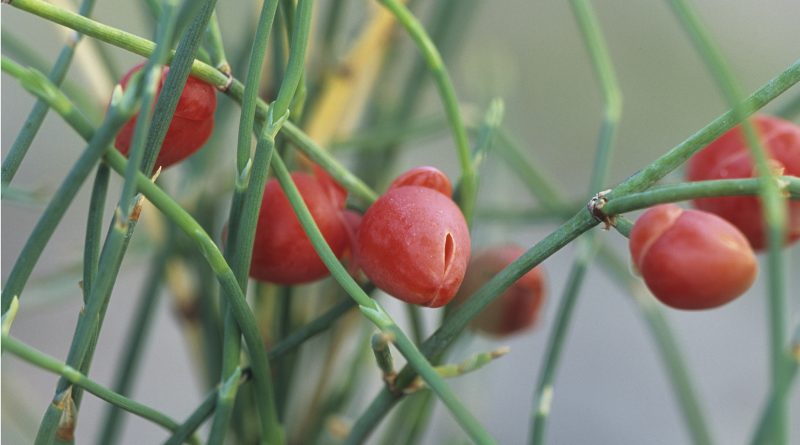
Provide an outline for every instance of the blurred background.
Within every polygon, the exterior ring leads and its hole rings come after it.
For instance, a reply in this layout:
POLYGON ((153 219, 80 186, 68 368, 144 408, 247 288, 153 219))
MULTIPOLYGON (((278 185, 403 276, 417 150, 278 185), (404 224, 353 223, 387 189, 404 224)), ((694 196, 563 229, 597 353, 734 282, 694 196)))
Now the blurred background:
MULTIPOLYGON (((446 60, 463 106, 482 116, 493 97, 505 102, 504 126, 525 149, 525 155, 578 204, 593 195, 587 190, 602 109, 601 95, 568 3, 560 1, 464 1, 465 14, 455 15, 457 48, 446 60)), ((592 266, 584 284, 557 377, 547 444, 680 444, 690 442, 649 331, 631 297, 599 268, 592 266)), ((708 123, 727 109, 711 77, 666 2, 594 1, 625 99, 621 124, 607 187, 612 187, 708 123)), ((665 310, 693 375, 713 435, 720 444, 746 444, 766 399, 768 388, 768 334, 764 279, 760 278, 745 296, 718 310, 697 313, 665 310)), ((553 319, 575 252, 572 244, 544 262, 550 293, 536 329, 508 339, 469 338, 459 342, 451 355, 456 362, 475 352, 510 345, 511 353, 482 369, 449 382, 500 444, 518 444, 526 442, 534 390, 553 319)), ((80 306, 81 251, 90 186, 86 184, 52 239, 29 282, 12 332, 17 338, 61 360, 65 359, 80 306)), ((702 0, 695 5, 732 66, 744 90, 750 93, 800 58, 800 2, 789 0, 742 1, 702 0)), ((35 193, 28 203, 2 201, 2 272, 3 282, 49 198, 85 145, 54 113, 50 113, 13 182, 15 187, 35 193)), ((159 300, 156 319, 142 360, 132 397, 181 420, 198 405, 205 391, 178 321, 173 299, 165 292, 159 300)), ((115 288, 91 373, 93 379, 110 385, 154 245, 144 226, 136 232, 115 288)), ((57 377, 4 354, 2 365, 2 432, 6 443, 30 443, 54 390, 57 377)), ((478 209, 536 209, 536 201, 498 157, 491 154, 481 172, 478 209)), ((2 33, 23 41, 52 62, 67 35, 61 28, 6 5, 2 9, 2 33)), ((477 220, 473 234, 473 250, 500 242, 515 242, 528 248, 557 227, 556 222, 498 221, 486 218, 477 220)), ((436 165, 456 179, 458 167, 450 133, 444 131, 406 146, 393 170, 397 173, 420 164, 436 165)), ((2 75, 2 148, 4 157, 35 100, 12 79, 2 75)), ((137 2, 97 2, 95 19, 143 36, 150 36, 149 17, 137 2)), ((250 41, 241 36, 242 24, 257 18, 256 6, 220 1, 218 11, 228 56, 250 41)), ((113 83, 77 58, 68 80, 93 94, 90 100, 104 105, 113 83)), ((447 411, 438 403, 423 444, 464 443, 468 441, 447 411)), ((81 408, 77 443, 94 442, 105 403, 87 395, 81 408)), ((160 427, 129 416, 123 434, 125 444, 157 443, 166 437, 160 427)), ((793 329, 800 320, 800 249, 796 245, 788 252, 793 329)), ((377 367, 365 371, 366 386, 359 388, 360 402, 341 415, 354 421, 382 384, 377 367)), ((222 165, 232 174, 236 122, 217 134, 222 165)), ((415 116, 442 116, 441 103, 429 81, 415 116)), ((347 2, 347 20, 356 29, 368 12, 368 2, 351 0, 347 2)), ((123 72, 141 59, 111 46, 110 55, 123 72)), ((627 260, 626 240, 612 230, 599 235, 627 260)), ((405 311, 390 298, 381 297, 392 315, 403 322, 405 311)), ((764 110, 775 110, 800 93, 796 86, 764 110)), ((118 196, 121 180, 112 175, 107 214, 118 196)), ((432 333, 438 314, 426 308, 427 331, 432 333)), ((417 2, 419 15, 425 17, 435 2, 417 2)), ((403 32, 403 58, 416 54, 403 32)), ((800 392, 792 392, 793 415, 800 413, 800 392)), ((183 170, 168 171, 166 181, 177 182, 183 170)), ((400 95, 400 82, 379 86, 400 95)), ((325 14, 329 2, 317 2, 318 15, 325 14)), ((302 418, 302 406, 292 406, 292 415, 302 418)), ((800 422, 793 423, 793 437, 800 438, 800 422)), ((352 164, 352 156, 344 151, 337 156, 352 164)), ((679 173, 666 181, 680 181, 679 173)), ((220 103, 231 101, 219 94, 220 103)))

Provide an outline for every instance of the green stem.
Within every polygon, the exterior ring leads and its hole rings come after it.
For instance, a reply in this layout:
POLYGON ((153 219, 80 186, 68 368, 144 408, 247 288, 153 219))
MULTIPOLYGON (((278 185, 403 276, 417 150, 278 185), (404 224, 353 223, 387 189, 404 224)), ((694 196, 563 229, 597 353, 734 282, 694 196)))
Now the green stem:
MULTIPOLYGON (((157 301, 163 281, 165 269, 173 247, 172 243, 168 242, 155 256, 149 271, 126 339, 126 343, 122 352, 113 386, 115 391, 124 395, 129 393, 131 389, 135 372, 138 367, 143 347, 154 319, 153 315, 157 306, 157 301)), ((109 406, 101 423, 102 427, 97 444, 109 444, 117 442, 123 413, 117 406, 109 406)))
POLYGON ((437 135, 447 129, 447 117, 436 115, 403 122, 393 122, 385 124, 378 124, 370 128, 357 131, 343 139, 334 139, 330 145, 331 151, 356 151, 359 155, 369 151, 382 150, 389 146, 437 135))
POLYGON ((217 14, 216 15, 216 10, 212 15, 206 34, 206 44, 211 63, 221 72, 227 74, 231 74, 231 67, 226 56, 217 14))
MULTIPOLYGON (((629 194, 611 199, 600 210, 606 215, 611 216, 650 207, 654 205, 701 198, 727 196, 758 195, 760 188, 760 180, 756 178, 749 178, 745 179, 730 179, 693 182, 673 184, 655 187, 643 192, 629 194)), ((787 192, 792 199, 800 199, 800 178, 791 176, 784 176, 775 178, 781 183, 781 192, 787 192)))
POLYGON ((414 41, 424 57, 430 71, 434 78, 450 124, 456 144, 457 152, 462 172, 462 176, 460 180, 462 192, 460 206, 467 221, 471 221, 474 208, 477 190, 477 176, 472 162, 466 128, 460 114, 457 98, 450 77, 439 52, 422 25, 403 3, 397 0, 379 0, 383 5, 392 12, 414 41))
MULTIPOLYGON (((562 296, 556 316, 555 326, 551 333, 535 393, 534 407, 531 420, 530 441, 531 445, 539 445, 544 442, 546 422, 549 418, 553 398, 555 377, 567 334, 588 267, 597 250, 596 232, 592 232, 578 242, 578 254, 575 259, 568 278, 568 284, 562 296)), ((590 3, 586 0, 571 0, 571 7, 593 63, 595 74, 599 81, 604 99, 604 116, 599 136, 589 189, 590 193, 597 191, 605 183, 610 164, 610 160, 622 110, 622 100, 610 56, 598 22, 590 3)))
MULTIPOLYGON (((274 136, 265 131, 264 137, 259 138, 254 159, 250 154, 257 97, 267 43, 278 4, 277 0, 263 2, 250 54, 238 130, 236 159, 239 182, 235 191, 229 213, 228 242, 225 252, 242 293, 246 293, 254 235, 264 187, 274 145, 274 136)), ((223 342, 220 394, 218 401, 220 408, 216 411, 209 437, 209 444, 219 444, 224 440, 236 398, 237 386, 231 386, 223 383, 230 381, 240 365, 240 333, 230 308, 223 306, 224 319, 223 342), (227 391, 223 398, 222 391, 227 391)), ((265 417, 261 418, 262 438, 266 440, 269 434, 276 434, 270 439, 275 443, 283 442, 274 399, 272 397, 267 403, 268 409, 264 411, 265 417)))
MULTIPOLYGON (((2 170, 0 174, 3 184, 7 184, 11 182, 44 120, 49 109, 47 103, 40 99, 36 103, 26 119, 21 130, 18 134, 2 163, 2 170)), ((76 33, 69 37, 67 44, 61 50, 55 63, 47 78, 57 87, 61 85, 71 64, 76 48, 82 37, 81 33, 76 33)), ((78 15, 83 16, 89 16, 94 7, 95 0, 82 0, 78 15)))
POLYGON ((102 233, 104 208, 105 204, 110 176, 110 170, 106 164, 98 165, 91 197, 88 214, 84 248, 84 256, 83 279, 82 283, 84 304, 86 304, 89 291, 93 286, 97 271, 100 251, 100 241, 102 233))
MULTIPOLYGON (((176 429, 173 434, 168 440, 164 442, 164 445, 181 445, 186 441, 213 412, 217 404, 218 391, 216 390, 210 392, 204 400, 186 420, 180 425, 176 429)), ((240 384, 245 383, 240 381, 240 384)))
POLYGON ((307 135, 293 123, 287 121, 283 127, 283 134, 290 140, 297 145, 298 149, 327 172, 340 184, 365 202, 370 203, 374 202, 379 195, 360 179, 352 173, 325 150, 318 145, 307 135))
POLYGON ((767 228, 767 244, 769 248, 767 257, 769 325, 770 341, 771 386, 777 397, 772 417, 773 441, 778 445, 788 443, 789 429, 789 411, 788 396, 778 389, 786 387, 788 357, 786 356, 785 343, 788 338, 788 318, 789 314, 784 269, 783 247, 786 237, 787 219, 787 206, 772 178, 774 174, 770 170, 768 158, 755 127, 746 117, 748 113, 741 101, 742 94, 733 72, 697 13, 692 8, 687 0, 671 0, 671 6, 693 41, 698 51, 704 59, 737 120, 742 122, 741 127, 755 163, 755 169, 760 180, 759 197, 763 210, 762 218, 767 228))
MULTIPOLYGON (((300 346, 307 340, 326 330, 343 315, 351 310, 356 304, 353 299, 348 298, 330 309, 311 322, 300 328, 274 346, 268 353, 269 361, 277 361, 300 346)), ((196 409, 178 430, 182 435, 177 434, 166 443, 174 445, 181 443, 185 437, 189 435, 213 413, 216 407, 218 391, 214 390, 208 393, 202 404, 196 409)), ((250 368, 246 368, 243 372, 243 380, 239 384, 245 383, 244 376, 249 376, 250 368)), ((369 288, 364 291, 370 293, 373 288, 369 288)))
POLYGON ((800 367, 800 324, 795 329, 792 343, 788 351, 789 355, 793 357, 788 367, 787 373, 788 377, 783 388, 776 388, 771 391, 768 403, 763 411, 757 427, 750 443, 753 445, 762 445, 770 443, 772 431, 770 428, 775 411, 785 395, 776 393, 779 391, 789 393, 792 385, 800 367))
POLYGON ((549 418, 554 394, 554 387, 555 375, 573 313, 588 266, 596 251, 596 231, 586 235, 586 241, 578 244, 579 251, 574 261, 567 279, 567 285, 561 297, 555 320, 555 325, 552 329, 535 393, 535 398, 530 431, 530 443, 538 445, 544 442, 546 422, 549 418))
MULTIPOLYGON (((524 154, 526 150, 521 149, 519 144, 504 130, 500 129, 498 132, 498 144, 495 144, 495 149, 500 157, 504 159, 506 163, 527 186, 528 188, 541 203, 545 210, 550 210, 562 208, 566 197, 560 189, 552 185, 552 181, 545 177, 543 173, 540 169, 534 167, 533 163, 529 162, 524 154)), ((568 212, 571 215, 573 211, 568 212)))
POLYGON ((604 245, 599 249, 599 265, 607 271, 632 297, 646 321, 647 326, 659 350, 661 360, 665 367, 669 379, 680 407, 682 416, 694 443, 710 443, 710 434, 707 423, 704 421, 705 413, 697 398, 697 392, 687 368, 683 354, 660 307, 643 287, 641 281, 630 273, 628 265, 615 254, 613 250, 604 245))
MULTIPOLYGON (((27 43, 4 28, 0 30, 3 53, 11 56, 15 58, 21 63, 32 67, 41 72, 46 72, 50 66, 50 60, 44 57, 27 43)), ((68 96, 82 109, 90 113, 90 117, 99 121, 105 111, 102 107, 106 104, 98 104, 95 99, 87 95, 75 82, 65 78, 60 87, 64 92, 68 96)))
MULTIPOLYGON (((156 410, 119 394, 90 379, 73 368, 58 360, 26 345, 13 337, 2 334, 2 347, 4 351, 8 351, 25 361, 33 365, 61 376, 74 385, 82 388, 101 399, 122 409, 159 425, 170 431, 175 431, 179 426, 176 421, 156 410)), ((191 443, 199 443, 194 439, 191 443)))

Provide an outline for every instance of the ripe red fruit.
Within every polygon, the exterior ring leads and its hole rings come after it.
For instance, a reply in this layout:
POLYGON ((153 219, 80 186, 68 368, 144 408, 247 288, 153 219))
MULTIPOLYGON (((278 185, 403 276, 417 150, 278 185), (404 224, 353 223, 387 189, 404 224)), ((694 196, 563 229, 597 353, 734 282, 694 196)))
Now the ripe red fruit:
MULTIPOLYGON (((214 124, 214 114, 216 107, 216 91, 213 86, 194 77, 189 76, 180 97, 172 120, 166 134, 154 168, 166 168, 186 158, 201 148, 211 135, 214 124)), ((126 157, 129 151, 138 115, 138 114, 126 123, 117 135, 115 141, 115 147, 126 157)), ((143 68, 144 64, 140 64, 127 72, 120 82, 121 88, 125 89, 132 75, 143 68)), ((169 71, 165 66, 158 89, 159 94, 169 71)))
MULTIPOLYGON (((250 276, 258 280, 288 285, 306 283, 325 277, 330 273, 311 244, 278 181, 273 178, 267 182, 264 193, 255 236, 250 276)), ((302 172, 293 172, 291 176, 319 229, 335 254, 340 257, 348 244, 348 236, 342 215, 346 195, 327 186, 318 180, 316 176, 302 172)))
POLYGON ((653 206, 638 218, 631 231, 629 246, 634 265, 653 294, 663 303, 674 308, 693 310, 714 308, 728 303, 743 293, 752 285, 757 273, 757 265, 753 251, 742 233, 727 221, 711 213, 695 210, 684 210, 673 204, 653 206))
MULTIPOLYGON (((535 323, 543 302, 545 291, 544 276, 541 266, 537 266, 526 273, 484 309, 471 323, 471 327, 488 334, 500 337, 510 335, 532 327, 535 323)), ((489 248, 475 255, 470 261, 465 278, 454 300, 461 304, 503 269, 524 253, 524 249, 516 245, 504 245, 489 248)))
MULTIPOLYGON (((695 181, 754 177, 757 176, 741 127, 737 126, 697 153, 688 161, 686 175, 688 180, 695 181)), ((759 132, 763 146, 771 160, 771 167, 782 170, 785 175, 800 176, 800 126, 778 118, 762 115, 755 115, 752 120, 759 132)), ((702 198, 694 200, 695 207, 716 214, 729 221, 743 232, 755 250, 763 250, 766 245, 766 236, 760 204, 756 196, 702 198)), ((800 238, 800 200, 790 200, 788 204, 789 221, 788 225, 787 244, 800 238)))
POLYGON ((468 227, 462 213, 452 200, 441 193, 429 188, 411 185, 390 189, 373 204, 364 215, 357 233, 357 258, 359 266, 376 286, 397 298, 409 303, 432 307, 441 307, 453 298, 463 279, 470 253, 470 240, 468 227))
POLYGON ((392 183, 389 188, 394 188, 412 185, 426 187, 440 192, 449 198, 452 196, 452 186, 448 177, 441 171, 435 167, 427 166, 421 166, 409 170, 396 178, 392 183))

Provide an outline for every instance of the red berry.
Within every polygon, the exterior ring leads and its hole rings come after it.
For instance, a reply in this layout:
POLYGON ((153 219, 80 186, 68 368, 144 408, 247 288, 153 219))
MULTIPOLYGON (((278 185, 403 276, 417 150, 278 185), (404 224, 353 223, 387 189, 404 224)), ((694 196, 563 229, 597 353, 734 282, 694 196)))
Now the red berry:
MULTIPOLYGON (((211 135, 214 124, 214 112, 216 108, 216 92, 213 86, 194 77, 189 76, 180 97, 172 120, 166 134, 154 168, 166 168, 186 158, 201 148, 211 135)), ((130 119, 123 127, 117 135, 115 141, 115 147, 123 154, 127 156, 133 136, 138 115, 130 119)), ((125 89, 132 75, 143 68, 144 64, 140 64, 129 71, 120 82, 121 88, 125 89)), ((169 67, 164 67, 158 90, 159 94, 169 71, 169 67)))
MULTIPOLYGON (((484 309, 471 323, 473 328, 494 336, 507 336, 521 331, 533 326, 544 301, 545 285, 541 266, 537 266, 526 273, 484 309)), ((470 261, 464 281, 454 300, 462 303, 502 270, 524 253, 524 249, 516 245, 494 246, 477 254, 470 261)))
POLYGON ((392 183, 389 188, 393 188, 412 185, 426 187, 440 192, 449 198, 452 196, 452 186, 448 177, 441 171, 435 167, 427 166, 422 166, 411 169, 397 177, 392 183))
POLYGON ((357 258, 359 266, 376 286, 397 298, 409 303, 433 307, 443 306, 453 298, 463 279, 470 253, 469 231, 462 213, 452 200, 437 191, 419 186, 404 186, 390 189, 369 208, 362 219, 357 236, 357 258))
POLYGON ((695 210, 684 210, 673 204, 657 205, 646 211, 636 222, 631 230, 629 246, 634 265, 653 294, 663 303, 674 308, 692 310, 713 308, 726 304, 741 295, 752 285, 757 273, 757 265, 753 251, 743 234, 734 226, 725 220, 711 213, 695 210))
MULTIPOLYGON (((688 162, 686 174, 688 180, 695 181, 754 177, 757 176, 741 127, 737 126, 694 155, 688 162)), ((800 176, 800 126, 778 118, 756 114, 752 120, 759 132, 762 143, 770 159, 771 167, 782 171, 786 175, 800 176)), ((743 232, 755 250, 763 250, 766 245, 766 237, 760 203, 755 195, 727 197, 701 198, 694 200, 694 205, 698 208, 718 215, 729 221, 743 232)), ((800 200, 790 200, 788 204, 789 217, 787 243, 800 239, 800 200)))
MULTIPOLYGON (((297 284, 311 282, 326 276, 330 273, 311 244, 278 181, 273 178, 267 182, 265 189, 256 230, 250 274, 254 279, 281 284, 297 284)), ((319 229, 335 254, 340 257, 348 244, 348 235, 341 215, 344 205, 344 195, 333 193, 313 175, 301 172, 294 172, 291 176, 319 229)))

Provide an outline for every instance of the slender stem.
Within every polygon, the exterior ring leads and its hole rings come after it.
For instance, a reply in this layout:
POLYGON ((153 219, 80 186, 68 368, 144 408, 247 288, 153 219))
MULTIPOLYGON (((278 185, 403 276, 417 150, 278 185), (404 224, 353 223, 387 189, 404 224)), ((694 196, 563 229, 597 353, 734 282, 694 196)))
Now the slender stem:
MULTIPOLYGON (((254 159, 250 156, 257 97, 267 43, 278 4, 277 0, 263 2, 250 54, 238 130, 236 159, 239 182, 233 198, 229 214, 228 243, 225 252, 242 293, 246 293, 255 228, 274 144, 274 136, 265 131, 264 137, 259 138, 254 159)), ((230 381, 239 369, 241 335, 231 309, 223 305, 225 315, 221 372, 220 396, 217 401, 222 406, 216 411, 209 437, 209 443, 218 444, 223 442, 233 410, 236 397, 237 386, 223 384, 230 381)), ((265 402, 269 408, 262 411, 261 426, 262 438, 266 440, 269 434, 275 434, 270 438, 275 444, 283 441, 276 411, 274 396, 265 402)))
MULTIPOLYGON (((606 204, 601 210, 606 215, 610 216, 650 207, 654 205, 700 198, 727 196, 758 195, 760 188, 760 180, 756 178, 749 178, 745 179, 732 179, 704 181, 673 184, 655 187, 643 192, 629 194, 611 199, 606 204)), ((800 178, 791 176, 784 176, 776 178, 781 184, 781 191, 788 193, 792 199, 800 199, 800 178)))
MULTIPOLYGON (((271 360, 279 360, 291 351, 292 351, 309 339, 318 334, 326 330, 343 315, 351 310, 356 304, 354 300, 348 298, 330 309, 283 339, 270 350, 268 354, 271 360)), ((372 288, 367 288, 363 290, 367 293, 371 292, 372 288)))
POLYGON ((208 417, 212 414, 217 402, 218 391, 214 390, 209 393, 203 401, 187 419, 180 425, 175 430, 172 436, 165 441, 163 445, 180 445, 184 443, 188 437, 192 435, 208 417))
POLYGON ((359 130, 342 139, 334 139, 330 145, 331 151, 355 151, 361 154, 369 151, 384 150, 388 146, 425 138, 440 134, 447 129, 447 121, 445 116, 434 115, 403 122, 393 122, 385 124, 377 124, 370 128, 359 130))
MULTIPOLYGON (((46 72, 50 67, 50 60, 43 56, 28 44, 29 43, 4 29, 0 29, 3 53, 11 56, 15 58, 21 63, 32 67, 41 72, 46 72)), ((79 85, 69 79, 64 79, 60 87, 80 108, 90 113, 90 117, 99 121, 105 111, 95 99, 87 95, 79 85)))
POLYGON ((660 352, 660 358, 665 367, 669 379, 680 407, 683 419, 695 443, 702 443, 703 440, 710 441, 710 435, 707 424, 704 420, 705 413, 697 397, 697 391, 685 363, 685 359, 677 341, 661 308, 647 292, 639 279, 635 278, 630 272, 627 264, 607 246, 602 245, 598 256, 602 259, 597 263, 610 274, 616 282, 628 291, 643 315, 654 340, 660 352))
POLYGON ((760 180, 759 197, 763 210, 762 219, 767 227, 767 244, 769 248, 767 258, 768 276, 767 280, 770 336, 771 385, 776 397, 772 419, 773 439, 775 444, 780 445, 788 442, 789 428, 789 412, 788 395, 779 389, 785 388, 788 377, 786 370, 788 358, 786 354, 785 343, 788 338, 788 303, 786 295, 786 279, 784 271, 785 264, 783 250, 787 225, 787 206, 779 191, 769 167, 768 158, 755 127, 746 117, 748 113, 741 101, 742 93, 739 85, 730 67, 697 13, 687 0, 671 0, 670 4, 708 66, 726 100, 731 107, 736 120, 742 121, 741 127, 755 163, 755 169, 760 180))
MULTIPOLYGON (((300 328, 274 346, 268 353, 270 361, 277 361, 312 337, 326 330, 343 315, 357 305, 354 300, 348 298, 330 309, 309 323, 300 328)), ((218 390, 209 392, 201 405, 197 407, 187 420, 181 426, 168 444, 179 444, 213 413, 217 402, 218 390)), ((248 376, 251 368, 246 368, 243 372, 243 376, 248 376)), ((375 288, 371 287, 364 290, 369 293, 375 288)), ((247 381, 243 379, 240 384, 247 381)))
POLYGON ((81 284, 83 289, 84 305, 88 296, 88 291, 92 288, 97 271, 100 251, 100 239, 102 235, 103 219, 103 215, 110 175, 110 170, 106 164, 98 165, 91 197, 88 214, 84 248, 83 280, 81 284))
MULTIPOLYGON (((65 9, 60 8, 42 0, 13 0, 9 5, 43 18, 47 20, 76 30, 83 34, 129 51, 142 56, 148 57, 155 50, 155 43, 149 40, 87 18, 65 9)), ((192 65, 192 74, 196 77, 223 89, 230 80, 228 76, 208 64, 195 60, 192 65)))
POLYGON ((406 306, 405 304, 411 330, 412 338, 415 344, 420 345, 424 339, 424 329, 421 311, 419 306, 410 304, 406 306))
MULTIPOLYGON (((157 300, 161 289, 168 260, 174 245, 169 240, 174 239, 170 236, 166 245, 156 253, 146 279, 135 313, 119 363, 113 387, 116 392, 124 395, 130 392, 136 370, 140 360, 143 347, 147 339, 154 318, 153 315, 157 306, 157 300)), ((109 444, 117 442, 122 418, 122 412, 117 406, 109 406, 101 423, 102 427, 97 444, 109 444)))
POLYGON ((206 34, 206 46, 208 50, 210 61, 217 69, 226 74, 231 74, 231 67, 227 59, 225 52, 224 45, 217 15, 215 11, 212 15, 206 34))
POLYGON ((585 242, 578 244, 579 252, 574 261, 566 282, 567 286, 562 294, 556 314, 555 323, 548 340, 548 344, 535 392, 535 398, 530 433, 530 444, 544 444, 546 423, 549 418, 555 389, 554 388, 555 375, 566 338, 571 319, 589 263, 594 256, 596 249, 596 231, 586 235, 585 242))
POLYGON ((395 345, 446 405, 464 430, 478 443, 495 443, 483 429, 478 422, 463 406, 449 387, 420 352, 377 302, 369 297, 350 276, 344 267, 335 256, 322 235, 295 185, 291 180, 289 173, 279 156, 275 156, 273 170, 313 246, 336 280, 351 296, 358 304, 362 313, 380 329, 395 336, 395 345))
POLYGON ((774 413, 784 394, 777 394, 777 391, 784 391, 788 394, 800 368, 800 324, 795 329, 792 343, 789 348, 789 353, 792 359, 788 367, 787 373, 788 377, 785 383, 785 387, 772 390, 769 397, 768 403, 763 411, 757 427, 750 443, 753 445, 761 445, 771 443, 770 440, 772 431, 770 427, 774 413))
MULTIPOLYGON (((36 103, 23 124, 22 130, 18 134, 2 163, 2 171, 0 175, 3 185, 11 182, 44 120, 49 109, 47 103, 40 99, 36 103)), ((82 37, 81 33, 76 33, 71 36, 66 44, 61 50, 55 63, 47 78, 57 87, 61 85, 71 64, 76 48, 82 37)), ((82 0, 78 15, 83 16, 89 16, 94 7, 95 0, 82 0)))
POLYGON ((545 177, 543 172, 534 166, 535 164, 528 161, 525 155, 526 150, 523 150, 507 131, 500 129, 498 132, 498 139, 499 143, 495 145, 496 152, 514 172, 526 184, 528 188, 541 203, 544 208, 549 210, 561 208, 562 204, 566 199, 561 189, 553 186, 551 180, 545 177))
MULTIPOLYGON (((571 7, 594 66, 594 72, 599 81, 604 100, 603 120, 597 144, 596 154, 589 187, 589 192, 597 191, 605 183, 610 164, 610 159, 622 111, 622 98, 613 69, 612 62, 599 24, 590 4, 587 0, 571 0, 571 7)), ((555 325, 548 341, 548 345, 535 393, 534 407, 531 420, 530 441, 531 445, 539 445, 544 442, 546 422, 549 418, 553 398, 555 377, 575 306, 579 297, 586 271, 597 250, 596 232, 592 232, 578 241, 578 254, 573 263, 564 292, 557 311, 555 325)))
POLYGON ((377 198, 378 194, 345 167, 325 150, 317 145, 314 141, 299 128, 291 122, 286 122, 283 127, 283 134, 290 140, 306 155, 331 175, 337 182, 363 200, 368 203, 374 202, 377 198))
POLYGON ((400 24, 404 27, 423 55, 434 78, 450 124, 456 144, 457 152, 462 172, 462 176, 460 180, 462 192, 460 206, 467 221, 471 221, 474 208, 477 190, 477 176, 472 162, 466 128, 461 117, 457 99, 451 79, 438 50, 424 29, 422 25, 403 3, 397 0, 378 0, 394 14, 400 24))
MULTIPOLYGON (((170 431, 174 431, 179 427, 178 423, 166 415, 154 409, 123 396, 109 389, 90 379, 73 368, 54 358, 32 348, 9 335, 2 334, 2 347, 4 351, 8 351, 25 361, 35 366, 62 376, 72 384, 82 388, 101 399, 122 409, 159 425, 170 431)), ((191 443, 199 443, 194 439, 191 443)))

